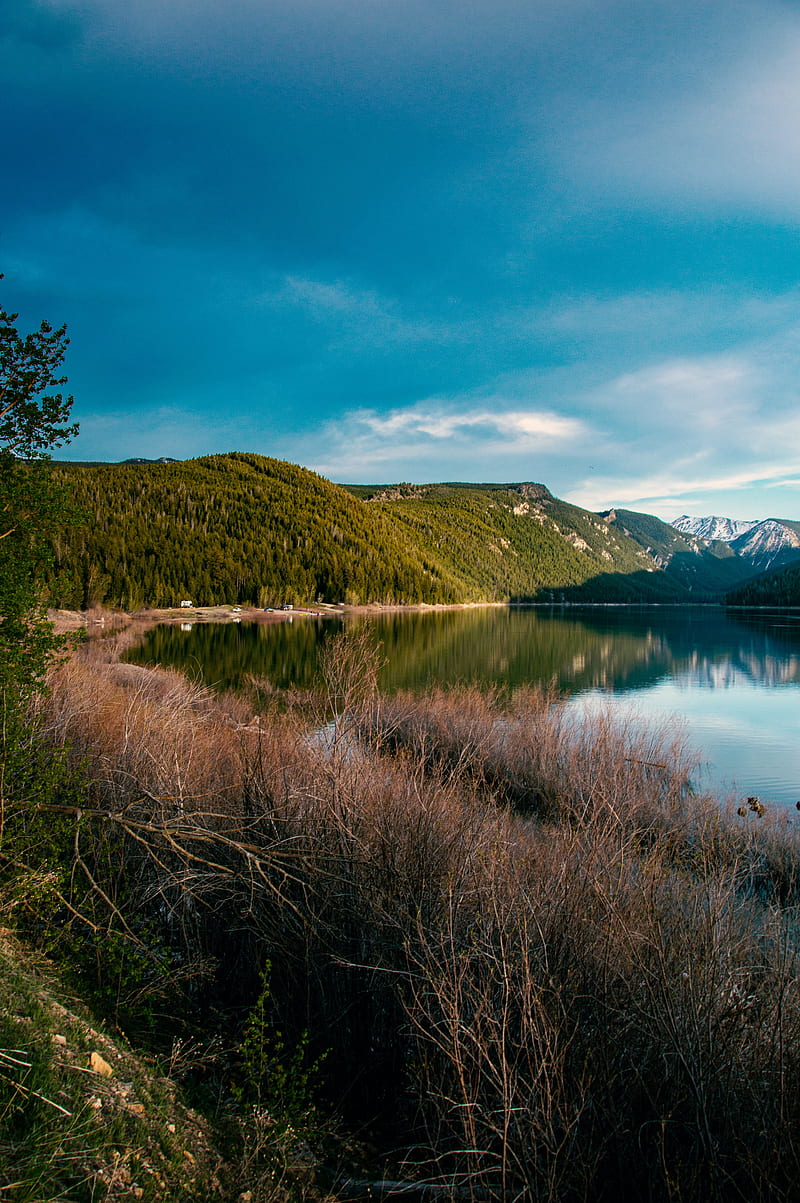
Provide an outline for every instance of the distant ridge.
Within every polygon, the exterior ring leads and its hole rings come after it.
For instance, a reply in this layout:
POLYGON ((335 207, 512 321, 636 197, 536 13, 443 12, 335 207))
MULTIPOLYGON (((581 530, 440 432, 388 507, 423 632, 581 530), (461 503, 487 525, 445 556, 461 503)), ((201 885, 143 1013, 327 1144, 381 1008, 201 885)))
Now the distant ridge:
POLYGON ((636 540, 655 564, 687 590, 693 600, 706 600, 716 597, 752 576, 755 570, 747 560, 738 556, 728 543, 721 540, 709 540, 687 531, 683 532, 651 515, 620 509, 607 511, 604 517, 631 538, 636 540))
POLYGON ((723 598, 726 604, 736 606, 767 606, 800 607, 800 561, 766 573, 730 592, 723 598))
POLYGON ((162 456, 155 459, 151 459, 140 457, 134 457, 119 461, 124 464, 129 464, 133 465, 140 464, 173 463, 180 462, 171 457, 162 456))
POLYGON ((683 515, 670 523, 675 529, 685 534, 690 534, 711 541, 717 540, 729 542, 756 526, 758 522, 735 520, 720 516, 699 517, 695 518, 687 515, 683 515))
POLYGON ((700 518, 694 518, 684 515, 670 524, 676 529, 697 538, 726 542, 737 555, 749 562, 755 572, 760 573, 779 568, 800 558, 800 522, 786 519, 771 518, 746 522, 715 516, 700 518))
POLYGON ((55 567, 50 583, 50 603, 72 610, 101 603, 126 608, 173 606, 190 597, 196 605, 233 604, 264 606, 309 602, 394 605, 480 602, 555 603, 713 602, 770 566, 800 558, 800 523, 771 521, 754 525, 726 541, 683 532, 653 516, 618 509, 601 516, 555 497, 545 485, 531 481, 503 484, 464 483, 337 485, 302 467, 248 452, 181 460, 138 458, 115 464, 53 464, 53 472, 71 487, 77 509, 87 516, 86 527, 61 536, 53 548, 55 567))

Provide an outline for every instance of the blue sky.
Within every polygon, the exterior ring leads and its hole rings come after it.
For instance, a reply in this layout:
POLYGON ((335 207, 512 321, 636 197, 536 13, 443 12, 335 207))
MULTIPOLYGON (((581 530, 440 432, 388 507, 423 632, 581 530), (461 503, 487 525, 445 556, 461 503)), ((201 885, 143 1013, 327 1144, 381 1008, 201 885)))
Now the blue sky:
POLYGON ((800 517, 800 3, 749 0, 254 0, 5 0, 0 11, 0 70, 4 85, 0 203, 0 304, 21 314, 20 325, 67 322, 72 341, 67 366, 82 434, 60 458, 113 460, 247 450, 292 460, 342 482, 535 480, 588 509, 628 506, 670 519, 681 513, 800 517))

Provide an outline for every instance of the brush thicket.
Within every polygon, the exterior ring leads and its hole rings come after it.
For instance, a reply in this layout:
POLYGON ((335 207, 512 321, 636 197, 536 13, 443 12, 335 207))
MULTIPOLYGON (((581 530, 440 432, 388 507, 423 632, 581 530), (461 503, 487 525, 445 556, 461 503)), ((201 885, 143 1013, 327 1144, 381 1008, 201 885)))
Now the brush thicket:
POLYGON ((524 690, 509 699, 472 688, 381 698, 367 635, 334 642, 315 705, 258 715, 240 698, 217 695, 171 671, 138 669, 84 650, 54 674, 46 711, 50 740, 68 744, 90 767, 94 813, 79 818, 83 868, 75 873, 72 906, 140 939, 170 951, 187 1013, 241 1015, 257 996, 265 963, 270 965, 270 1021, 290 1046, 308 1031, 313 1053, 324 1052, 326 1092, 345 1116, 403 1155, 414 1174, 491 1199, 790 1199, 798 1176, 800 1025, 795 911, 800 850, 791 820, 737 814, 687 788, 692 767, 679 729, 644 732, 601 713, 579 721, 548 691, 524 690))

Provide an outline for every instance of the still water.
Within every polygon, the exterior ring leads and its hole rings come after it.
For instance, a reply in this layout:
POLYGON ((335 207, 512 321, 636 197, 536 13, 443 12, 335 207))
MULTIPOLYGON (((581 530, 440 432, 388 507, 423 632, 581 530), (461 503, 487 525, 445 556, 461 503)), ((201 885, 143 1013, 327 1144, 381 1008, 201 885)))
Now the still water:
MULTIPOLYGON (((551 682, 569 697, 566 704, 584 709, 602 705, 638 714, 653 723, 673 715, 686 724, 690 745, 700 753, 703 766, 695 784, 726 794, 759 795, 763 800, 791 806, 800 798, 800 612, 728 611, 713 607, 539 607, 391 614, 370 618, 383 647, 382 687, 388 690, 472 681, 508 686, 551 682)), ((232 624, 157 627, 129 658, 141 663, 156 662, 192 670, 213 685, 235 686, 248 676, 266 678, 277 688, 312 686, 322 645, 342 625, 339 619, 315 619, 297 615, 293 621, 270 625, 232 624)))

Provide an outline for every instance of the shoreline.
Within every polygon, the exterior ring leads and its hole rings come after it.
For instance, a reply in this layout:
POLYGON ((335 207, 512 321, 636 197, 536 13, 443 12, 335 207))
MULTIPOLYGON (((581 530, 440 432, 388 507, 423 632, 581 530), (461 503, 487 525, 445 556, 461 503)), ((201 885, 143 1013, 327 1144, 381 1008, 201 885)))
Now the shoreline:
POLYGON ((250 621, 263 626, 286 621, 298 617, 340 617, 350 614, 375 614, 452 611, 491 608, 506 608, 515 603, 501 602, 466 602, 446 604, 419 603, 410 605, 373 603, 362 605, 334 604, 322 603, 276 609, 263 609, 251 606, 238 607, 231 605, 214 606, 145 608, 131 612, 96 607, 85 611, 49 609, 47 615, 57 635, 85 630, 89 633, 102 633, 134 627, 144 629, 153 625, 190 623, 195 624, 226 622, 237 623, 250 621))
POLYGON ((392 604, 374 603, 355 605, 340 603, 317 603, 281 608, 239 607, 232 605, 144 608, 131 612, 97 606, 85 611, 48 609, 47 616, 57 634, 70 634, 84 629, 89 634, 123 630, 133 627, 143 630, 158 624, 247 622, 265 625, 282 622, 298 617, 328 618, 349 615, 377 615, 399 613, 429 613, 485 609, 584 609, 683 609, 693 607, 730 609, 736 611, 773 611, 790 612, 800 609, 794 606, 726 606, 721 602, 561 602, 479 601, 481 602, 392 604))

